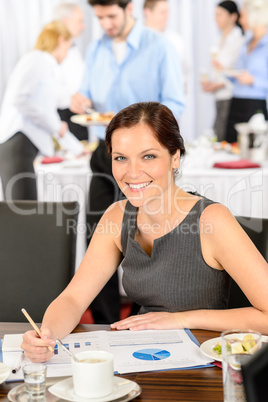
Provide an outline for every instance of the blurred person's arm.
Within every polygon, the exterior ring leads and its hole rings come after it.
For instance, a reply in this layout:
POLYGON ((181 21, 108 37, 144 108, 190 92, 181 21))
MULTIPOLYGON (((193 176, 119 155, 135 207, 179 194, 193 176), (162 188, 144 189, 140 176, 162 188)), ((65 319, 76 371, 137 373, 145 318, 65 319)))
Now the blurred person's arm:
POLYGON ((70 106, 70 110, 74 113, 80 114, 84 114, 86 112, 86 108, 92 106, 92 104, 91 100, 79 92, 78 92, 72 96, 70 106))
MULTIPOLYGON (((243 70, 242 70, 237 77, 237 80, 243 85, 251 85, 257 88, 264 89, 268 89, 268 82, 267 77, 256 76, 252 75, 249 71, 243 70)), ((268 65, 267 67, 267 73, 268 71, 268 65)))
POLYGON ((89 46, 87 50, 86 55, 84 71, 79 91, 73 95, 71 99, 70 110, 74 113, 82 114, 85 113, 85 108, 88 107, 92 108, 91 93, 91 68, 92 56, 92 52, 91 50, 92 46, 89 46))
POLYGON ((59 132, 59 135, 61 138, 64 137, 65 133, 69 130, 68 125, 65 121, 61 121, 61 125, 58 134, 59 132))
POLYGON ((160 102, 164 104, 171 109, 174 115, 177 119, 181 116, 185 108, 184 85, 182 75, 180 62, 177 56, 177 54, 172 44, 170 44, 166 39, 166 46, 160 50, 163 53, 158 56, 161 58, 160 70, 161 90, 160 98, 160 102))
POLYGON ((202 82, 202 88, 204 91, 205 92, 214 92, 220 89, 225 87, 225 84, 222 82, 220 83, 208 81, 204 81, 206 82, 202 82))

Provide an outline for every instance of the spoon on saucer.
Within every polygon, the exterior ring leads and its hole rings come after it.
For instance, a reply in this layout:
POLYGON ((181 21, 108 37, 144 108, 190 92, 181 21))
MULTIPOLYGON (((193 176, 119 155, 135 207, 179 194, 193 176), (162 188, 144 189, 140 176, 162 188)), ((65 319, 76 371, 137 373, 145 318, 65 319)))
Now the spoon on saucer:
POLYGON ((73 359, 74 360, 77 362, 81 362, 76 356, 75 354, 70 351, 70 350, 65 347, 65 345, 60 341, 62 340, 56 339, 56 341, 59 345, 60 344, 64 351, 68 353, 73 359))

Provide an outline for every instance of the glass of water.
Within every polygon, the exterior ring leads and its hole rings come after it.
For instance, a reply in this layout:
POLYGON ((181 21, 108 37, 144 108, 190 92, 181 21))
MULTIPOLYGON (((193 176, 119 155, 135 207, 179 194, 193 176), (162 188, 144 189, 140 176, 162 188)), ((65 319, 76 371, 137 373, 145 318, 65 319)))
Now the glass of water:
POLYGON ((27 394, 27 400, 40 400, 45 399, 46 382, 46 373, 47 367, 43 364, 33 364, 25 365, 23 368, 23 372, 25 385, 27 394))
POLYGON ((255 331, 247 330, 248 331, 234 330, 226 331, 221 334, 222 364, 223 384, 224 398, 224 402, 246 402, 241 366, 247 363, 255 352, 261 348, 261 334, 255 331))

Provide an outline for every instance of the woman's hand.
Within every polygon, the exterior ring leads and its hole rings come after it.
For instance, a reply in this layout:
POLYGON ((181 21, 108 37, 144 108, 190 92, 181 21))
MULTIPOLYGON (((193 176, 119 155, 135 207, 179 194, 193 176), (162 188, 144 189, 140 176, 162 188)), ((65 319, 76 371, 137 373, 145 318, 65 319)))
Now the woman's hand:
POLYGON ((237 80, 243 85, 252 85, 254 82, 254 78, 248 71, 244 70, 242 70, 237 76, 237 80))
POLYGON ((23 341, 20 347, 25 351, 25 355, 33 362, 44 362, 49 360, 55 354, 47 348, 52 346, 53 350, 56 343, 54 339, 53 340, 53 335, 51 331, 47 328, 41 328, 41 337, 40 339, 34 330, 28 331, 23 335, 23 341))
POLYGON ((110 325, 112 329, 123 330, 129 329, 135 331, 139 330, 158 329, 180 329, 185 328, 184 321, 183 323, 182 313, 174 312, 176 313, 160 312, 152 312, 148 313, 139 315, 131 316, 123 320, 121 320, 110 325))
POLYGON ((216 83, 209 81, 204 81, 206 82, 202 82, 202 87, 205 93, 206 92, 214 92, 224 87, 224 84, 222 83, 216 83))

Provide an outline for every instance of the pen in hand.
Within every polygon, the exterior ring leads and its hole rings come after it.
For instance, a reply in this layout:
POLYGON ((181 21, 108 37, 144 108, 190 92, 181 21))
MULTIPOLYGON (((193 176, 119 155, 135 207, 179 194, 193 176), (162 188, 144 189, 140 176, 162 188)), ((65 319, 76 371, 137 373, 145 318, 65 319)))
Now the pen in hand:
MULTIPOLYGON (((40 330, 32 319, 24 308, 21 309, 22 312, 25 316, 36 332, 39 336, 41 339, 41 334, 40 330)), ((53 352, 54 352, 54 348, 50 346, 48 346, 48 349, 53 352)))
POLYGON ((13 366, 12 373, 14 374, 20 369, 22 361, 24 357, 24 351, 22 351, 19 356, 16 362, 15 363, 14 368, 13 366))

